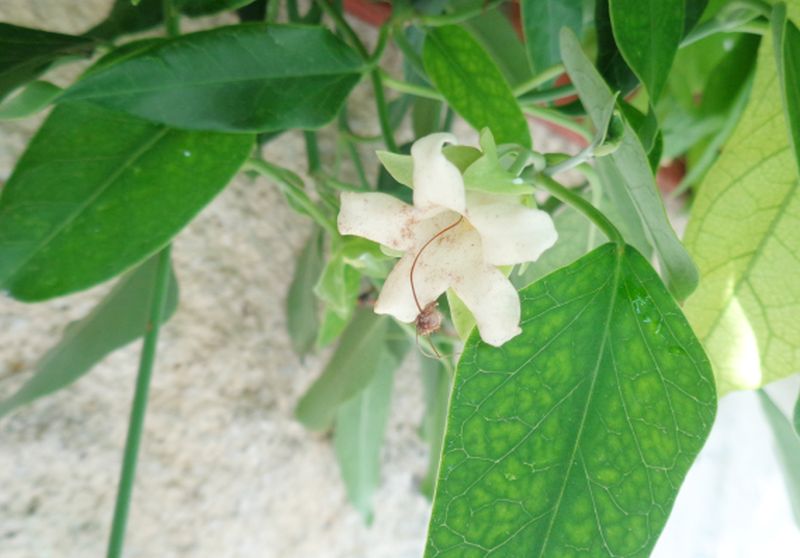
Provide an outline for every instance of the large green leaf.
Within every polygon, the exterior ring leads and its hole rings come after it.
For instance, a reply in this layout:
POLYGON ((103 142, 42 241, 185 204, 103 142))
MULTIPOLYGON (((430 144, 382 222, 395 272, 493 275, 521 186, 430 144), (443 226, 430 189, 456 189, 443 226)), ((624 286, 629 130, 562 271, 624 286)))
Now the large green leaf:
POLYGON ((632 248, 607 244, 522 291, 522 333, 499 349, 485 344, 474 333, 466 345, 456 373, 425 558, 480 557, 648 556, 665 523, 683 479, 709 433, 716 411, 716 395, 711 369, 702 348, 677 305, 646 260, 632 248))
POLYGON ((674 58, 683 35, 685 0, 609 0, 609 6, 613 31, 617 46, 627 62, 647 88, 651 99, 657 99, 667 79, 674 58))
MULTIPOLYGON (((106 355, 144 335, 146 331, 157 266, 157 257, 153 257, 120 280, 106 297, 85 317, 70 324, 66 329, 62 338, 39 362, 33 375, 20 389, 7 399, 0 402, 0 417, 25 404, 63 388, 78 380, 106 355)), ((178 286, 173 272, 171 272, 162 320, 166 322, 176 310, 178 301, 178 286)))
POLYGON ((247 156, 253 144, 253 136, 175 131, 85 103, 69 103, 56 108, 30 143, 0 195, 0 286, 20 300, 35 301, 62 295, 92 286, 127 270, 161 248, 209 202, 228 182, 247 156))
POLYGON ((559 34, 562 27, 567 27, 573 30, 576 34, 580 34, 582 25, 583 13, 583 0, 522 0, 521 4, 522 26, 525 36, 528 56, 534 73, 539 73, 559 63, 561 59, 560 52, 559 34))
POLYGON ((324 239, 323 231, 319 226, 315 227, 297 259, 295 270, 288 292, 286 302, 287 327, 291 340, 293 348, 298 355, 303 356, 313 348, 319 331, 319 312, 317 299, 314 295, 313 290, 322 272, 324 261, 323 255, 324 239))
POLYGON ((479 130, 485 127, 491 129, 498 143, 515 143, 528 147, 532 146, 527 122, 504 76, 481 45, 465 30, 457 26, 443 26, 435 29, 426 36, 423 52, 423 62, 430 79, 452 107, 475 128, 479 130))
POLYGON ((342 475, 350 502, 361 512, 368 524, 372 522, 372 497, 379 484, 381 450, 390 409, 390 403, 394 374, 402 359, 402 354, 410 347, 407 339, 397 326, 390 325, 386 334, 398 333, 403 336, 401 349, 398 354, 389 349, 384 341, 371 349, 379 352, 376 369, 372 378, 364 388, 353 397, 342 404, 337 410, 333 442, 342 475))
POLYGON ((184 35, 164 42, 86 75, 63 94, 62 100, 85 100, 178 128, 237 132, 277 130, 291 128, 317 128, 332 120, 361 76, 363 64, 355 52, 329 31, 322 27, 247 23, 184 35))
POLYGON ((597 37, 597 67, 601 74, 614 91, 620 91, 624 96, 636 87, 638 79, 626 62, 619 50, 614 38, 609 11, 609 0, 596 0, 594 18, 597 37))
MULTIPOLYGON (((696 288, 698 281, 698 272, 692 260, 678 238, 669 221, 654 179, 647 153, 630 124, 626 122, 624 134, 617 150, 609 156, 599 159, 597 165, 600 173, 613 176, 604 185, 609 195, 628 223, 629 227, 623 227, 623 233, 637 230, 636 216, 640 222, 636 236, 629 241, 641 249, 642 243, 641 230, 647 235, 659 258, 661 268, 671 292, 680 300, 684 299, 696 288), (627 207, 634 208, 632 213, 627 207)), ((564 28, 561 38, 564 63, 585 107, 597 128, 602 127, 605 116, 605 109, 614 95, 582 50, 579 42, 573 33, 564 28)))
POLYGON ((481 13, 480 15, 465 22, 464 26, 471 31, 473 35, 489 54, 508 81, 513 87, 531 78, 532 74, 530 66, 526 59, 526 50, 509 18, 499 9, 493 9, 481 13))
MULTIPOLYGON (((702 278, 699 290, 686 302, 686 313, 712 359, 720 393, 738 389, 751 389, 800 371, 800 283, 796 279, 800 274, 800 185, 797 162, 784 115, 782 89, 787 89, 786 102, 788 115, 797 114, 797 46, 797 34, 787 33, 782 47, 783 85, 778 70, 772 41, 764 40, 759 51, 755 79, 749 103, 733 135, 703 183, 693 207, 685 238, 687 246, 698 264, 702 278)), ((791 5, 795 18, 800 14, 800 1, 791 5)))
POLYGON ((92 38, 54 33, 11 25, 6 23, 0 23, 0 99, 16 88, 34 79, 44 72, 58 59, 73 56, 90 56, 96 44, 92 38))
POLYGON ((385 363, 386 341, 391 321, 388 317, 376 315, 371 309, 361 308, 356 311, 353 319, 343 333, 339 345, 321 375, 308 390, 297 405, 296 413, 298 420, 311 430, 325 430, 331 426, 340 405, 362 391, 372 380, 377 370, 385 363))

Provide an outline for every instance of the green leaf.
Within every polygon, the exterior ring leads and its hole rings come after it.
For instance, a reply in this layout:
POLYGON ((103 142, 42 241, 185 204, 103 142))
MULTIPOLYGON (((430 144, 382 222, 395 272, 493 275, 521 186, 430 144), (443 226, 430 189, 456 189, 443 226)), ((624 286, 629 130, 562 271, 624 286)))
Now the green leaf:
POLYGON ((537 74, 561 62, 559 34, 562 27, 570 28, 579 36, 581 32, 583 15, 583 0, 522 0, 521 4, 522 26, 526 40, 527 52, 533 71, 537 74))
POLYGON ((343 245, 342 243, 331 255, 320 276, 314 288, 314 292, 330 309, 346 320, 350 316, 358 298, 360 283, 360 272, 346 263, 343 252, 343 245))
POLYGON ((413 100, 411 112, 412 128, 414 136, 418 138, 437 132, 441 130, 441 124, 443 108, 443 102, 436 100, 422 97, 418 97, 413 100))
POLYGON ((795 433, 800 437, 800 396, 799 394, 794 407, 793 418, 793 422, 795 433))
POLYGON ((327 306, 324 310, 319 330, 316 341, 316 347, 321 348, 326 347, 335 341, 342 333, 349 323, 352 317, 352 311, 344 318, 327 306))
POLYGON ((498 143, 516 143, 531 148, 531 140, 527 122, 506 80, 491 58, 476 40, 465 30, 456 26, 441 26, 428 33, 423 49, 423 60, 425 69, 433 83, 453 108, 470 124, 478 130, 488 127, 492 130, 498 143))
POLYGON ((462 340, 466 340, 476 325, 476 319, 464 302, 458 296, 451 288, 446 291, 447 302, 450 312, 451 320, 458 336, 462 340))
MULTIPOLYGON (((698 273, 692 260, 678 238, 669 221, 656 185, 647 154, 630 124, 626 122, 624 135, 621 144, 614 153, 597 161, 598 172, 607 176, 614 175, 604 185, 612 199, 629 224, 628 228, 623 227, 623 233, 637 232, 636 236, 628 240, 640 248, 644 243, 640 232, 643 228, 655 249, 670 291, 680 300, 684 299, 697 287, 698 273), (635 221, 638 216, 638 231, 635 221)), ((562 54, 565 65, 587 111, 598 128, 602 127, 604 110, 613 94, 583 52, 575 35, 565 29, 562 33, 562 54)))
POLYGON ((520 40, 516 30, 507 16, 499 8, 484 11, 478 16, 466 21, 464 25, 489 54, 512 87, 529 80, 532 76, 531 68, 526 59, 526 49, 520 40))
POLYGON ((524 184, 523 180, 516 177, 502 167, 500 163, 494 138, 492 132, 486 128, 480 131, 480 142, 482 153, 475 161, 470 164, 463 173, 464 185, 466 189, 494 194, 513 195, 531 194, 533 190, 532 186, 524 184))
POLYGON ((311 430, 322 431, 331 427, 340 405, 358 394, 371 382, 377 371, 385 361, 387 349, 386 341, 391 319, 385 316, 376 315, 371 309, 361 308, 356 311, 353 319, 343 333, 339 345, 320 376, 303 396, 297 405, 296 414, 299 421, 311 430))
POLYGON ((637 86, 638 81, 635 75, 623 58, 614 39, 609 11, 608 0, 596 0, 594 17, 597 36, 597 66, 598 70, 614 91, 620 91, 624 97, 637 86))
POLYGON ((319 331, 319 316, 317 300, 313 293, 313 289, 323 270, 323 251, 324 237, 323 230, 317 226, 313 231, 298 257, 293 277, 289 289, 286 302, 287 326, 294 351, 301 356, 306 355, 313 347, 319 331))
POLYGON ((420 491, 429 498, 433 497, 439 466, 446 423, 448 406, 451 389, 451 379, 441 360, 430 358, 420 355, 420 369, 425 397, 425 412, 420 429, 420 437, 429 444, 428 468, 425 475, 420 484, 420 491))
POLYGON ((426 558, 501 556, 564 557, 580 554, 593 557, 648 556, 666 521, 682 481, 710 431, 717 405, 712 373, 704 352, 678 307, 648 263, 632 248, 606 244, 572 264, 522 290, 522 333, 499 349, 485 344, 474 334, 466 345, 454 381, 442 461, 430 525, 426 558))
POLYGON ((608 0, 613 31, 618 47, 624 58, 645 86, 652 101, 657 100, 666 81, 680 42, 683 37, 685 0, 608 0))
POLYGON ((321 27, 248 23, 193 33, 165 41, 124 60, 86 75, 63 94, 63 100, 85 100, 177 128, 239 132, 259 132, 292 128, 318 128, 333 119, 361 75, 363 64, 355 52, 329 31, 321 27))
POLYGON ((122 35, 148 30, 160 24, 163 20, 163 8, 164 0, 141 0, 137 5, 133 5, 129 0, 115 0, 110 12, 106 18, 100 23, 86 32, 86 35, 106 40, 112 40, 122 35))
MULTIPOLYGON (((372 380, 355 396, 342 404, 337 411, 333 440, 334 446, 349 500, 363 516, 368 524, 372 522, 372 499, 375 491, 379 485, 381 454, 385 431, 389 416, 391 395, 393 385, 394 373, 401 361, 397 356, 384 345, 372 349, 380 351, 379 360, 372 380)), ((406 351, 410 345, 404 338, 406 351)), ((399 328, 392 326, 389 330, 399 328)))
MULTIPOLYGON (((60 342, 47 352, 37 365, 35 373, 20 389, 7 399, 0 402, 0 418, 19 407, 63 388, 76 381, 107 355, 119 348, 141 337, 146 331, 157 263, 155 257, 150 259, 121 279, 104 299, 85 317, 70 324, 66 329, 60 342)), ((175 313, 178 301, 178 286, 173 272, 171 272, 163 320, 163 324, 175 313)))
POLYGON ((39 112, 48 106, 60 94, 62 89, 46 81, 34 81, 29 84, 16 95, 0 104, 0 120, 12 120, 26 118, 39 112))
POLYGON ((20 300, 37 301, 84 289, 106 280, 130 268, 160 249, 208 203, 228 182, 243 162, 254 144, 251 136, 176 131, 83 103, 60 105, 52 112, 29 145, 0 195, 0 286, 20 300))
POLYGON ((792 427, 792 424, 764 390, 758 389, 757 393, 768 422, 772 430, 777 446, 779 458, 783 471, 788 495, 796 523, 800 526, 800 440, 792 427))
MULTIPOLYGON (((800 367, 800 323, 797 319, 797 310, 800 306, 800 284, 796 279, 800 274, 800 186, 796 156, 791 142, 784 115, 782 89, 793 91, 786 95, 787 114, 797 114, 797 56, 785 50, 797 48, 796 33, 787 33, 782 44, 783 71, 779 71, 772 42, 764 39, 759 51, 755 79, 749 103, 734 133, 704 181, 695 200, 685 236, 686 244, 698 264, 702 278, 699 290, 686 302, 685 311, 711 358, 721 394, 737 389, 753 389, 796 372, 800 367)), ((793 3, 794 17, 800 16, 800 3, 793 3)))
POLYGON ((395 181, 410 188, 413 188, 413 158, 409 155, 400 154, 379 150, 375 152, 382 165, 395 181))
POLYGON ((31 81, 43 73, 57 60, 74 56, 89 57, 97 44, 93 38, 53 33, 11 25, 6 23, 0 23, 0 99, 18 87, 31 81))

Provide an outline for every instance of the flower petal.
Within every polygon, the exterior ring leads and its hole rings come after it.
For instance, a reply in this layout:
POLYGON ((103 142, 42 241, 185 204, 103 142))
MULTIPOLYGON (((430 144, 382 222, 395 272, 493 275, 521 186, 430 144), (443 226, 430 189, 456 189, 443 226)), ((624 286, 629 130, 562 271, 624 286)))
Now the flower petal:
POLYGON ((496 346, 500 346, 522 332, 519 324, 521 315, 519 295, 510 281, 494 266, 482 262, 479 266, 470 268, 468 273, 461 274, 458 281, 453 282, 452 287, 461 300, 474 315, 480 336, 486 343, 496 346))
POLYGON ((379 314, 389 314, 404 322, 413 322, 424 307, 438 298, 457 278, 457 274, 470 272, 460 261, 466 259, 472 264, 482 259, 480 238, 472 227, 464 220, 460 220, 458 215, 448 211, 420 224, 419 228, 427 231, 424 236, 420 236, 418 245, 402 257, 387 278, 375 305, 375 312, 379 314), (454 223, 458 223, 454 228, 444 231, 454 223), (412 288, 412 265, 413 267, 413 291, 412 288))
POLYGON ((412 145, 411 154, 413 161, 413 183, 414 189, 413 198, 415 207, 424 210, 439 208, 445 208, 463 214, 466 208, 464 184, 461 174, 456 166, 451 163, 443 154, 442 149, 445 143, 457 144, 455 136, 448 133, 436 133, 421 138, 412 145))
POLYGON ((470 222, 479 232, 482 240, 484 258, 486 262, 495 265, 510 265, 537 260, 542 253, 554 245, 557 239, 557 233, 550 215, 543 211, 504 201, 498 201, 496 197, 469 195, 467 215, 470 222))
POLYGON ((413 232, 416 221, 416 212, 413 207, 388 194, 380 193, 364 193, 342 192, 341 197, 341 207, 338 217, 338 228, 341 233, 347 235, 355 235, 367 238, 396 250, 405 251, 411 249, 415 243, 413 232))

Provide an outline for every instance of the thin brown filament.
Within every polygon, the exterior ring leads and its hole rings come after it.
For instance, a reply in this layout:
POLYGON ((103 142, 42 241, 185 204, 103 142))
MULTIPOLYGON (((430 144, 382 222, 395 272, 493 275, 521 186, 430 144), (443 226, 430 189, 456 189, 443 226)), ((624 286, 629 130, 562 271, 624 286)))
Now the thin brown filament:
POLYGON ((424 250, 435 240, 454 228, 462 222, 464 216, 460 216, 457 220, 437 233, 423 245, 417 253, 412 263, 410 274, 410 284, 414 301, 420 314, 422 314, 424 310, 420 303, 416 292, 414 280, 414 274, 417 263, 424 250))
POLYGON ((422 355, 428 358, 439 360, 441 360, 442 356, 436 348, 430 337, 426 337, 434 354, 430 354, 425 351, 419 343, 419 332, 417 331, 415 336, 415 340, 417 347, 422 355))

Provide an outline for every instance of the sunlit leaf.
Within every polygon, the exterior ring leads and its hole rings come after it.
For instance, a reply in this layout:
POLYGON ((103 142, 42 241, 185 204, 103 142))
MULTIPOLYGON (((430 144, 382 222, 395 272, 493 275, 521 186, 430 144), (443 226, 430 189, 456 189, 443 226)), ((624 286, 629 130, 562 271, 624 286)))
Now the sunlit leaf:
POLYGON ((650 97, 653 101, 658 98, 665 83, 674 58, 683 35, 685 0, 609 0, 612 27, 617 46, 629 65, 647 88, 650 97))
POLYGON ((251 150, 253 136, 175 131, 85 103, 71 103, 56 107, 32 140, 0 194, 0 285, 19 300, 34 301, 62 295, 92 286, 125 271, 159 250, 209 202, 229 181, 251 150))
POLYGON ((328 30, 321 27, 248 23, 193 33, 170 39, 95 72, 90 72, 66 91, 63 100, 85 100, 170 126, 186 129, 242 132, 252 131, 259 132, 292 128, 318 128, 334 118, 348 95, 360 78, 363 64, 355 52, 328 30))
MULTIPOLYGON (((776 27, 782 37, 781 57, 783 70, 779 72, 772 41, 764 39, 759 52, 754 83, 749 103, 736 129, 716 163, 709 172, 694 203, 685 238, 687 246, 698 264, 702 278, 699 290, 686 302, 685 311, 713 362, 720 393, 736 389, 751 389, 800 371, 800 283, 796 279, 800 274, 800 185, 797 162, 790 136, 798 132, 788 130, 784 113, 796 115, 798 107, 797 36, 795 32, 783 34, 783 20, 774 19, 776 27), (787 90, 785 110, 782 91, 787 90)), ((795 17, 800 15, 800 2, 791 5, 795 17)))
POLYGON ((606 245, 521 291, 523 333, 498 349, 487 345, 474 334, 467 343, 456 373, 425 557, 537 556, 542 558, 571 556, 576 548, 591 557, 647 556, 663 527, 683 479, 709 433, 716 409, 716 395, 711 369, 702 348, 678 307, 648 263, 633 249, 606 245))
MULTIPOLYGON (((623 233, 635 235, 627 241, 640 248, 648 238, 655 249, 670 291, 680 300, 685 298, 697 287, 698 275, 696 267, 671 226, 654 179, 647 154, 634 130, 626 122, 625 131, 620 145, 614 153, 597 161, 598 171, 609 179, 603 182, 610 197, 626 220, 623 233)), ((604 110, 613 94, 586 56, 574 34, 565 29, 562 33, 562 53, 565 65, 587 111, 598 128, 603 126, 604 110)))
POLYGON ((526 120, 505 78, 481 45, 464 29, 457 26, 442 26, 431 31, 426 37, 423 52, 423 61, 429 77, 451 106, 469 123, 478 130, 488 127, 492 130, 498 143, 516 143, 527 147, 531 147, 531 138, 526 120))
MULTIPOLYGON (((20 389, 7 399, 0 402, 0 417, 25 404, 70 385, 85 374, 106 355, 144 335, 147 329, 158 258, 153 257, 121 279, 104 299, 85 317, 70 324, 66 329, 60 342, 47 352, 37 365, 34 374, 20 389)), ((166 323, 176 310, 178 299, 178 286, 173 272, 171 272, 162 320, 166 323)))

